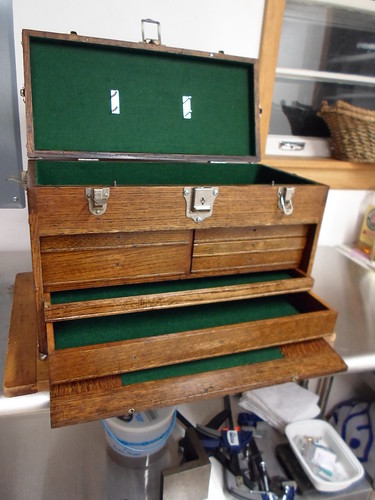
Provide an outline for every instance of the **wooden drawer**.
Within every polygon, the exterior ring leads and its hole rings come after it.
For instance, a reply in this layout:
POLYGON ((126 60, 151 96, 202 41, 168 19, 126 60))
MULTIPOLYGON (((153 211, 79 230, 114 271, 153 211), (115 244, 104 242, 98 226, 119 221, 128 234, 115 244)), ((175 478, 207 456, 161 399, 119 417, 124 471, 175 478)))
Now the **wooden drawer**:
POLYGON ((58 427, 118 415, 122 415, 155 407, 162 407, 232 394, 269 385, 292 381, 297 381, 336 373, 346 369, 345 364, 323 338, 286 345, 279 348, 262 349, 237 355, 223 356, 220 361, 216 357, 210 360, 183 364, 177 369, 163 370, 162 368, 137 372, 133 378, 131 374, 117 375, 95 379, 52 385, 50 391, 51 427, 58 427))
POLYGON ((288 226, 259 226, 253 227, 197 230, 195 233, 192 263, 192 273, 225 272, 244 272, 277 269, 300 268, 304 257, 309 239, 310 226, 297 224, 288 226))
POLYGON ((278 271, 227 276, 221 276, 161 282, 152 282, 130 285, 104 287, 89 289, 76 289, 68 291, 56 291, 44 294, 44 317, 47 322, 53 322, 73 319, 98 317, 129 313, 189 306, 203 304, 216 303, 297 292, 311 290, 313 283, 313 279, 305 274, 295 270, 278 271))
POLYGON ((190 267, 191 235, 190 231, 155 231, 146 233, 116 233, 42 237, 40 241, 41 259, 41 264, 44 286, 44 291, 74 289, 137 281, 145 281, 156 278, 161 279, 185 276, 190 267))
POLYGON ((174 307, 144 312, 56 322, 47 324, 50 379, 52 384, 130 372, 221 356, 320 337, 333 332, 337 313, 309 293, 291 294, 222 302, 218 308, 216 303, 185 307, 174 307))

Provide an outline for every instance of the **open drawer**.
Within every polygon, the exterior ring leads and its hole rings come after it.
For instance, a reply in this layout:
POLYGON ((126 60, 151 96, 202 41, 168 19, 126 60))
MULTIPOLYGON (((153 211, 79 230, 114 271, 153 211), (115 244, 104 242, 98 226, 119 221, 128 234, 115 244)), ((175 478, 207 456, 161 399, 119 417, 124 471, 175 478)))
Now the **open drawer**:
POLYGON ((284 346, 225 356, 163 368, 144 370, 137 372, 69 383, 52 385, 50 389, 51 399, 51 427, 58 427, 118 415, 124 415, 147 409, 172 405, 227 395, 265 386, 291 381, 295 381, 337 373, 346 369, 346 365, 323 338, 310 341, 300 342, 284 346))
POLYGON ((283 271, 261 272, 246 274, 215 276, 185 280, 150 282, 128 285, 83 289, 56 291, 44 294, 44 317, 47 322, 53 322, 74 319, 104 316, 169 308, 238 300, 256 297, 306 291, 311 290, 314 281, 312 277, 293 269, 283 271))
POLYGON ((337 313, 311 294, 304 292, 221 302, 179 307, 171 306, 167 309, 152 309, 148 311, 66 320, 47 324, 47 335, 50 377, 51 384, 128 373, 229 355, 321 337, 333 333, 337 313))

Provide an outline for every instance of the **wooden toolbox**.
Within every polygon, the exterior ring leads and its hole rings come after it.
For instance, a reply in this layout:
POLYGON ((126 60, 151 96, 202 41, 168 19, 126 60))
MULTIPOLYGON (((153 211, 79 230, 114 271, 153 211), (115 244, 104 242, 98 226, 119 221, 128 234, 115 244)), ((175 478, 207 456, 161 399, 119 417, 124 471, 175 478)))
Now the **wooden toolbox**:
POLYGON ((231 393, 265 385, 329 374, 345 369, 344 363, 322 338, 333 332, 337 313, 310 292, 312 285, 311 273, 328 187, 258 164, 259 118, 256 60, 149 45, 24 30, 23 39, 29 168, 27 188, 40 353, 48 354, 52 427, 231 393))

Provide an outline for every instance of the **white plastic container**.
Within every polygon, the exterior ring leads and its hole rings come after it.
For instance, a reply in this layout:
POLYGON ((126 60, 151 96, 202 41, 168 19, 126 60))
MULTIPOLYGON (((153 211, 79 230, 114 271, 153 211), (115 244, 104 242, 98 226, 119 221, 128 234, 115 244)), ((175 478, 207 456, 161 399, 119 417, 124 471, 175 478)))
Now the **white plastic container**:
POLYGON ((159 451, 167 442, 169 437, 173 430, 176 417, 176 407, 168 407, 159 409, 135 413, 130 422, 121 417, 108 418, 102 421, 104 427, 107 442, 111 449, 120 455, 126 457, 145 457, 153 454, 159 451))
POLYGON ((308 419, 294 422, 286 426, 285 433, 292 448, 301 465, 314 486, 319 491, 330 492, 339 491, 345 489, 355 482, 362 478, 364 471, 363 467, 350 449, 334 428, 328 422, 318 419, 308 419), (336 456, 335 471, 335 480, 325 479, 314 473, 310 465, 301 453, 298 444, 299 437, 311 436, 315 438, 320 438, 319 443, 333 451, 336 456))

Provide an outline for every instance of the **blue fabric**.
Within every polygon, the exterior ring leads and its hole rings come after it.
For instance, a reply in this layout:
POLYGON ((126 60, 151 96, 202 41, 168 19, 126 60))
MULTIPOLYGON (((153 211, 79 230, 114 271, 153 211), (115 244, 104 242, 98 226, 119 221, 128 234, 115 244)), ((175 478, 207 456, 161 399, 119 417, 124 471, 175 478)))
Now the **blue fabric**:
POLYGON ((331 413, 329 421, 352 450, 360 462, 369 466, 365 467, 372 476, 375 472, 374 426, 375 422, 375 402, 367 402, 351 400, 338 404, 331 413))

